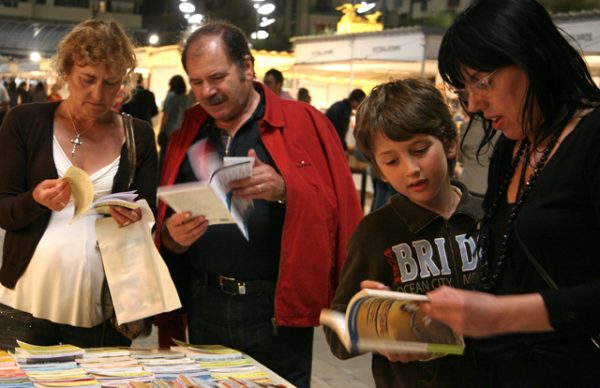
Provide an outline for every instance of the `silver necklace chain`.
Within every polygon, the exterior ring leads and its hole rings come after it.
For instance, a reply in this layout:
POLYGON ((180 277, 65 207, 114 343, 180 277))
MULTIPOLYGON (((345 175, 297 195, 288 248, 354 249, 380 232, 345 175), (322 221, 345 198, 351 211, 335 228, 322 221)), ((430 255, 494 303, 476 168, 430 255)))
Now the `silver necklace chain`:
POLYGON ((71 151, 71 155, 74 156, 77 150, 77 147, 83 144, 82 140, 81 139, 81 135, 87 131, 80 132, 76 126, 72 115, 69 107, 66 107, 72 125, 75 133, 75 138, 70 139, 70 141, 73 145, 73 147, 71 151))

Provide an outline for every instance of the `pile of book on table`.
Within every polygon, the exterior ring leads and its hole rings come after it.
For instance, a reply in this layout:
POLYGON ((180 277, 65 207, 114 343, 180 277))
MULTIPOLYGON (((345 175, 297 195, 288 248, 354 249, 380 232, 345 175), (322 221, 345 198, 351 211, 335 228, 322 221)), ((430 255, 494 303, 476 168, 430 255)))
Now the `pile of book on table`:
POLYGON ((218 345, 195 345, 179 342, 170 349, 123 348, 114 347, 85 349, 70 345, 39 346, 17 341, 19 346, 12 352, 0 351, 0 386, 23 387, 211 387, 285 387, 282 385, 273 383, 268 374, 237 350, 218 345))

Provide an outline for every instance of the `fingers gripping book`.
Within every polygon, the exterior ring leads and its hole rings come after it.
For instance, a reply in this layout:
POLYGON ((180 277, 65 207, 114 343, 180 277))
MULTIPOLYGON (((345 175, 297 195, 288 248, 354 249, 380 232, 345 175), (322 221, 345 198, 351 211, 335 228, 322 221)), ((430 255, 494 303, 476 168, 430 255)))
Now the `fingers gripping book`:
POLYGON ((341 342, 348 351, 352 353, 375 351, 381 352, 410 353, 462 354, 464 350, 464 340, 445 324, 434 320, 425 315, 419 307, 418 302, 429 300, 426 295, 412 294, 391 291, 364 289, 353 296, 349 303, 345 314, 335 310, 323 309, 320 315, 320 323, 331 328, 338 336, 341 342))

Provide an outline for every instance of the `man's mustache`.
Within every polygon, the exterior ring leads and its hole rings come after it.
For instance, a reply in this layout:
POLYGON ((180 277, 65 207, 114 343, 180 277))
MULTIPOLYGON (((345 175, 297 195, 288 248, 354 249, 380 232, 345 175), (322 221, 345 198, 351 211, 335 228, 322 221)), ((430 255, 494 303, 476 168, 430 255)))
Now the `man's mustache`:
POLYGON ((219 104, 225 101, 226 100, 226 96, 218 94, 213 96, 212 96, 205 99, 205 102, 209 105, 214 105, 219 104))

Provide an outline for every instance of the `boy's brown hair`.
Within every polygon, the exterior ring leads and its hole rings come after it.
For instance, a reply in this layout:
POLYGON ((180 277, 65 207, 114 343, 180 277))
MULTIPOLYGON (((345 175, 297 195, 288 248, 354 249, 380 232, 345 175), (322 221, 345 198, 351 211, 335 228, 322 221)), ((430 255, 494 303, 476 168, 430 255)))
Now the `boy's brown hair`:
MULTIPOLYGON (((439 139, 447 150, 458 137, 458 132, 448 106, 439 90, 429 80, 414 78, 395 80, 375 86, 367 97, 357 109, 354 133, 356 144, 365 157, 374 167, 379 175, 381 175, 374 157, 374 140, 377 133, 382 133, 392 141, 406 141, 418 134, 430 135, 439 139)), ((449 175, 453 175, 456 159, 448 159, 449 175)))

